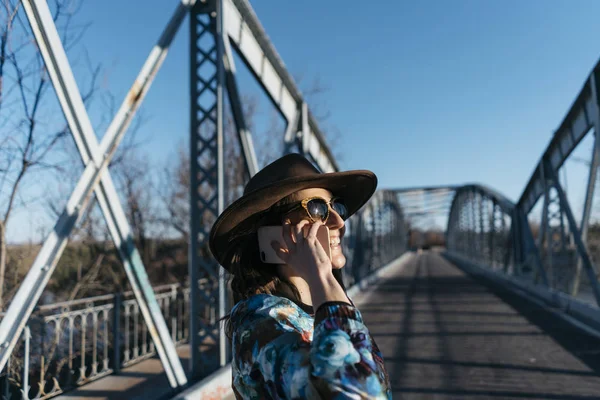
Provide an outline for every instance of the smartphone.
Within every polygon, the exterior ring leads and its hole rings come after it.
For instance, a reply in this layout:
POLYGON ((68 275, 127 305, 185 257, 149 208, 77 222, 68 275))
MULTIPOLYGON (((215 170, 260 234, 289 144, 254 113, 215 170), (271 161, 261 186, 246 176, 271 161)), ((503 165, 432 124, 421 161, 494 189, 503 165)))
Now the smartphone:
MULTIPOLYGON (((272 264, 285 264, 285 262, 278 257, 277 254, 271 245, 272 240, 280 243, 284 249, 287 247, 283 238, 283 231, 282 226, 263 226, 258 229, 258 240, 261 260, 265 263, 272 264)), ((329 231, 328 226, 322 225, 317 232, 317 238, 329 258, 331 259, 331 255, 329 231)), ((305 232, 310 229, 310 225, 304 228, 305 232)))

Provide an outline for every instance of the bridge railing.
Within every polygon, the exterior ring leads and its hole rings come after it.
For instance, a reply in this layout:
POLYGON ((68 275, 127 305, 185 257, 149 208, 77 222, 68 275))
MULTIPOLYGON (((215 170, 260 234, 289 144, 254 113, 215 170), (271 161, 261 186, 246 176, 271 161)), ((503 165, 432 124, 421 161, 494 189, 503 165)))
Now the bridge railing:
POLYGON ((565 308, 579 308, 600 326, 600 276, 591 239, 588 235, 600 158, 600 61, 592 69, 578 95, 550 140, 517 203, 513 204, 497 193, 477 185, 466 186, 457 191, 451 211, 448 227, 449 250, 481 265, 497 267, 495 252, 501 252, 506 257, 503 272, 517 276, 520 282, 527 281, 536 286, 527 288, 533 292, 541 288, 554 299, 553 303, 565 308), (581 218, 576 215, 563 184, 559 178, 566 167, 566 161, 587 136, 593 140, 592 160, 589 164, 588 183, 581 218), (490 245, 496 236, 497 221, 511 221, 510 231, 503 227, 501 231, 510 235, 505 244, 496 250, 490 245), (529 217, 537 227, 535 238, 529 223, 529 217), (504 217, 495 217, 497 208, 504 217))
POLYGON ((509 275, 522 274, 522 272, 515 263, 515 253, 516 249, 513 230, 515 207, 508 199, 488 188, 478 185, 467 185, 457 190, 452 204, 448 221, 447 236, 447 247, 449 251, 455 252, 470 260, 487 266, 494 271, 501 271, 509 275))
MULTIPOLYGON (((12 354, 7 368, 2 378, 1 396, 5 399, 47 399, 110 374, 154 356, 156 352, 132 291, 121 293, 85 298, 40 306, 36 309, 12 354)), ((172 340, 177 344, 187 343, 189 336, 189 311, 190 289, 179 284, 172 284, 153 287, 158 303, 169 328, 172 340)), ((203 310, 203 318, 208 321, 216 320, 216 307, 208 303, 203 310)), ((206 279, 198 283, 202 286, 210 284, 206 279)))
POLYGON ((343 270, 346 287, 359 283, 376 269, 401 256, 408 248, 407 223, 401 206, 396 195, 391 191, 382 190, 375 193, 373 197, 361 210, 358 214, 354 216, 346 223, 347 229, 344 242, 344 253, 347 259, 346 266, 343 270))
POLYGON ((556 257, 550 244, 543 242, 543 233, 538 233, 537 240, 533 234, 526 215, 521 206, 514 204, 493 190, 479 185, 468 185, 457 189, 449 215, 447 233, 447 258, 477 275, 482 275, 499 282, 504 286, 515 288, 522 293, 526 293, 554 308, 562 310, 565 316, 574 318, 588 326, 600 330, 600 312, 591 289, 583 285, 576 294, 569 290, 570 276, 567 272, 574 270, 577 261, 574 257, 562 267, 560 275, 556 270, 556 257), (549 279, 548 274, 554 268, 553 279, 549 279))

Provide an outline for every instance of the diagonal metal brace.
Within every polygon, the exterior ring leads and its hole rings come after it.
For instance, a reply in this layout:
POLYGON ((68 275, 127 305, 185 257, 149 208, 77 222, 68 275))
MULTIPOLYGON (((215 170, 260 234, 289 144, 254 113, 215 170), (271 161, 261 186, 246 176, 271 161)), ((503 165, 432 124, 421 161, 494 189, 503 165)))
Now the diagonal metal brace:
MULTIPOLYGON (((598 169, 600 165, 600 96, 598 88, 599 84, 597 77, 598 73, 594 70, 590 76, 590 86, 593 105, 594 133, 594 141, 592 153, 592 160, 590 165, 590 169, 588 177, 588 182, 585 199, 584 207, 580 229, 581 238, 586 243, 587 237, 596 182, 598 174, 598 169)), ((582 267, 582 259, 578 257, 576 272, 571 291, 572 296, 576 296, 579 290, 580 278, 582 267)))
POLYGON ((515 215, 517 218, 517 225, 520 232, 520 238, 522 245, 525 259, 520 262, 527 261, 535 265, 538 275, 541 280, 543 285, 548 286, 549 283, 546 271, 543 266, 543 263, 538 249, 535 243, 527 218, 525 214, 518 204, 515 207, 515 215))
POLYGON ((222 37, 224 48, 223 64, 225 68, 226 84, 227 88, 234 121, 238 132, 238 137, 242 148, 247 170, 250 177, 254 176, 258 171, 258 164, 253 144, 252 135, 247 126, 237 85, 235 65, 231 48, 228 37, 222 37))
POLYGON ((94 190, 112 237, 123 261, 125 270, 172 387, 184 386, 187 380, 138 252, 134 245, 132 235, 111 179, 107 170, 109 162, 165 57, 169 46, 178 28, 194 0, 182 0, 158 42, 150 54, 131 90, 105 134, 99 147, 66 56, 46 2, 42 0, 24 0, 24 7, 67 121, 83 161, 86 167, 53 231, 46 239, 32 267, 21 285, 0 325, 0 370, 5 366, 20 334, 51 275, 63 251, 72 228, 80 219, 89 205, 94 190))
POLYGON ((544 158, 545 174, 553 183, 559 197, 561 207, 567 218, 569 224, 569 228, 574 239, 578 251, 585 269, 597 303, 600 307, 600 285, 598 281, 593 263, 586 247, 582 239, 567 198, 558 180, 558 177, 547 159, 544 158))

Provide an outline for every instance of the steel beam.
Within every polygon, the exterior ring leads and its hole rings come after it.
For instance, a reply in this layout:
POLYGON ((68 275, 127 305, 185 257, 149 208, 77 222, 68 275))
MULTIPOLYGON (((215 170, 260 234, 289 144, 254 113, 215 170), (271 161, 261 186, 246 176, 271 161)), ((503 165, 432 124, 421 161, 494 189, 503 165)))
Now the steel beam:
POLYGON ((308 123, 309 117, 308 107, 307 103, 303 101, 300 107, 300 118, 299 131, 301 143, 301 152, 305 155, 310 149, 310 133, 309 135, 310 128, 308 123))
POLYGON ((582 239, 567 198, 551 166, 549 161, 545 161, 546 169, 545 173, 552 179, 554 187, 557 192, 560 203, 561 209, 566 215, 571 233, 573 236, 579 255, 582 259, 584 267, 588 276, 589 281, 597 303, 600 307, 600 287, 594 266, 585 244, 582 239))
POLYGON ((208 248, 209 232, 214 221, 224 208, 223 129, 223 93, 225 82, 223 24, 222 0, 213 0, 201 3, 192 8, 190 20, 190 95, 191 108, 190 123, 191 128, 190 137, 190 200, 191 204, 189 273, 191 284, 190 341, 191 347, 190 374, 195 378, 203 377, 226 363, 226 339, 224 330, 220 330, 218 321, 211 318, 207 323, 201 320, 202 301, 217 304, 217 313, 221 318, 225 311, 225 280, 224 271, 212 256, 208 248), (198 283, 202 277, 208 277, 213 284, 201 290, 198 283))
MULTIPOLYGON (((224 0, 225 23, 224 28, 232 43, 249 69, 255 76, 275 106, 286 120, 288 126, 294 123, 298 111, 298 107, 305 101, 294 81, 265 32, 250 4, 247 0, 224 0)), ((314 117, 308 112, 308 129, 303 140, 307 149, 306 153, 314 160, 323 172, 330 172, 339 171, 339 167, 314 117)))
POLYGON ((515 242, 514 238, 515 236, 514 221, 513 217, 514 213, 511 216, 511 225, 509 229, 509 232, 506 238, 506 248, 509 250, 505 253, 503 270, 505 274, 508 274, 511 263, 511 258, 515 263, 515 242))
POLYGON ((69 233, 84 213, 90 202, 92 192, 96 190, 96 195, 110 231, 124 264, 125 270, 162 362, 169 381, 173 387, 186 385, 187 380, 140 258, 134 245, 130 231, 107 168, 117 146, 153 79, 165 56, 169 45, 191 2, 187 1, 180 3, 173 17, 144 66, 133 87, 108 129, 99 147, 94 133, 47 4, 41 0, 24 1, 24 7, 70 129, 86 167, 53 231, 46 239, 32 267, 20 287, 5 317, 0 324, 0 340, 3 345, 0 351, 0 368, 3 368, 21 332, 50 277, 67 242, 69 233))
MULTIPOLYGON (((224 210, 224 167, 223 163, 224 141, 223 133, 224 125, 224 98, 225 72, 223 60, 225 55, 224 43, 226 38, 226 34, 224 26, 224 13, 223 0, 216 0, 216 30, 215 35, 217 51, 217 101, 216 105, 217 135, 217 182, 218 186, 217 195, 217 201, 219 214, 224 210)), ((219 319, 226 315, 226 282, 224 268, 219 268, 219 319)), ((219 366, 222 367, 227 364, 227 339, 224 329, 219 329, 219 366)))
MULTIPOLYGON (((597 176, 598 168, 600 164, 600 97, 598 91, 598 82, 596 78, 596 74, 592 74, 590 78, 592 97, 596 105, 595 109, 594 124, 594 143, 592 151, 592 163, 591 161, 584 206, 580 228, 580 232, 583 242, 586 243, 591 212, 597 176)), ((580 279, 583 262, 582 258, 578 257, 576 269, 571 294, 577 296, 579 289, 580 279)))
POLYGON ((598 168, 600 165, 600 122, 598 128, 598 130, 594 142, 592 161, 590 167, 588 182, 584 206, 580 228, 581 234, 583 239, 586 240, 589 227, 589 223, 593 201, 595 186, 598 174, 598 168))
POLYGON ((284 137, 284 154, 288 154, 293 152, 295 148, 301 151, 301 144, 299 140, 302 137, 299 133, 299 127, 301 115, 301 111, 300 106, 295 112, 291 120, 287 122, 284 137))
POLYGON ((548 178, 545 171, 545 164, 539 164, 540 171, 540 175, 544 191, 543 192, 544 199, 543 202, 542 221, 543 225, 544 239, 546 243, 546 259, 544 260, 547 265, 546 269, 548 277, 548 287, 554 287, 553 249, 552 236, 550 225, 549 206, 550 208, 550 189, 548 183, 548 178))
POLYGON ((498 211, 499 209, 495 200, 492 203, 492 212, 490 218, 490 231, 491 231, 489 244, 490 248, 492 261, 492 265, 494 269, 498 266, 498 244, 498 240, 497 236, 499 236, 497 219, 499 215, 502 216, 498 211))
POLYGON ((420 194, 423 192, 439 192, 443 194, 450 193, 462 187, 458 185, 449 185, 447 186, 437 186, 421 187, 417 187, 395 188, 385 189, 396 193, 405 195, 416 194, 420 194))
POLYGON ((522 258, 524 262, 530 262, 533 269, 535 266, 537 269, 537 276, 541 277, 543 285, 548 285, 548 278, 541 258, 532 233, 529 224, 527 217, 520 208, 516 207, 520 222, 520 240, 521 248, 523 253, 522 258))
POLYGON ((470 192, 470 204, 471 214, 470 227, 472 230, 472 242, 474 246, 474 252, 473 256, 476 257, 480 255, 480 245, 477 234, 477 226, 476 209, 476 205, 477 193, 473 188, 470 192))
POLYGON ((512 231, 513 235, 512 239, 513 243, 512 250, 513 248, 513 266, 512 273, 514 274, 516 267, 521 264, 523 260, 522 241, 522 233, 519 212, 516 206, 511 215, 512 219, 512 231))
POLYGON ((494 200, 490 198, 490 203, 491 205, 487 207, 487 212, 488 214, 486 219, 489 227, 489 231, 488 240, 487 246, 489 250, 489 262, 494 270, 495 266, 495 247, 494 242, 495 244, 496 227, 495 223, 496 209, 496 204, 494 200))
POLYGON ((552 252, 550 240, 550 234, 548 213, 549 201, 549 194, 543 166, 541 163, 538 167, 540 170, 540 178, 544 188, 543 201, 541 214, 541 222, 540 229, 538 233, 539 247, 539 251, 542 262, 542 268, 546 269, 544 265, 545 260, 544 255, 545 254, 549 264, 549 271, 550 269, 548 284, 550 287, 552 284, 553 271, 552 266, 552 252), (544 253, 544 241, 546 244, 546 249, 544 253))
POLYGON ((498 218, 501 220, 500 227, 502 233, 498 241, 497 247, 498 267, 501 267, 504 263, 505 260, 503 256, 506 251, 507 254, 509 250, 508 246, 510 242, 508 239, 511 233, 507 230, 506 223, 506 219, 504 214, 499 206, 497 204, 497 208, 498 218))
POLYGON ((529 213, 543 193, 543 187, 539 173, 539 164, 547 160, 552 168, 555 174, 576 147, 593 126, 594 120, 597 110, 596 98, 592 96, 592 77, 600 72, 600 61, 594 67, 589 77, 584 84, 577 97, 558 128, 543 155, 518 202, 525 214, 529 213))
POLYGON ((487 255, 487 248, 485 240, 484 211, 484 200, 483 195, 479 193, 478 199, 479 217, 479 228, 480 226, 479 242, 481 257, 485 259, 487 255))
POLYGON ((258 164, 253 144, 252 136, 247 125, 235 76, 236 72, 234 60, 228 38, 224 36, 223 40, 225 53, 223 60, 225 69, 226 83, 229 100, 232 110, 233 118, 237 131, 248 173, 250 178, 258 172, 258 164))
MULTIPOLYGON (((594 147, 592 153, 592 162, 590 166, 589 176, 583 212, 580 228, 580 234, 583 241, 587 243, 587 237, 590 217, 595 188, 595 184, 597 177, 597 173, 600 160, 600 139, 598 134, 597 134, 594 141, 594 147)), ((583 261, 581 257, 578 257, 577 262, 576 269, 571 292, 572 296, 577 296, 579 289, 581 272, 583 265, 583 261)))

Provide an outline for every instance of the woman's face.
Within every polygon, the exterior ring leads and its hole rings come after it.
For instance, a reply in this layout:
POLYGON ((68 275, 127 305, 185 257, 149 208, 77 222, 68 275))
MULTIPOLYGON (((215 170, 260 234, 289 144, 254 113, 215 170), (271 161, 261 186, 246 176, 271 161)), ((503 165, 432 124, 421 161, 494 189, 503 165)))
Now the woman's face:
MULTIPOLYGON (((342 250, 342 241, 345 231, 345 225, 343 219, 330 207, 328 219, 325 221, 325 225, 329 228, 330 238, 331 259, 333 269, 339 269, 345 266, 346 260, 342 250)), ((312 188, 298 191, 290 196, 291 202, 297 202, 310 197, 321 197, 329 202, 333 196, 328 190, 320 188, 312 188)), ((293 211, 285 216, 294 225, 305 219, 310 220, 305 210, 303 208, 293 211)))

